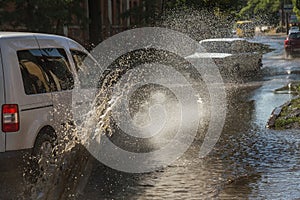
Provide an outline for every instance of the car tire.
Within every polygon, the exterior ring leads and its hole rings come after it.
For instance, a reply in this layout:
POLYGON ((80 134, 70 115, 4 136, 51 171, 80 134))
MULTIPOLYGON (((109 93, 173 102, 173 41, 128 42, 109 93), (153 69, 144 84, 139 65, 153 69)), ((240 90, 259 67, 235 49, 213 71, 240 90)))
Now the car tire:
POLYGON ((47 159, 51 159, 52 156, 53 158, 53 152, 55 144, 55 138, 49 134, 46 133, 41 135, 37 138, 36 143, 33 150, 33 155, 36 159, 40 159, 36 161, 38 161, 40 166, 40 170, 44 170, 45 166, 49 160, 47 159), (43 157, 48 160, 46 160, 41 163, 41 157, 43 157))
POLYGON ((37 138, 32 152, 30 156, 28 164, 29 164, 28 169, 26 169, 25 176, 26 181, 32 184, 35 184, 43 173, 47 166, 45 166, 51 164, 51 163, 50 159, 53 158, 54 148, 56 139, 53 133, 43 131, 43 133, 40 133, 37 138))

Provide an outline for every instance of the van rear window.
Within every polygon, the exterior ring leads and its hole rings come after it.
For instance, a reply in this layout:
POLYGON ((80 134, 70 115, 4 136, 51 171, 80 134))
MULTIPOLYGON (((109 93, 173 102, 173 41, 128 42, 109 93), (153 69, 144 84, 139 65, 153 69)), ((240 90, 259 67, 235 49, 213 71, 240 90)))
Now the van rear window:
POLYGON ((22 50, 17 52, 18 59, 23 81, 24 88, 27 95, 52 92, 64 90, 68 90, 73 89, 74 85, 74 81, 69 62, 66 55, 65 51, 63 49, 51 48, 45 49, 38 49, 22 50))

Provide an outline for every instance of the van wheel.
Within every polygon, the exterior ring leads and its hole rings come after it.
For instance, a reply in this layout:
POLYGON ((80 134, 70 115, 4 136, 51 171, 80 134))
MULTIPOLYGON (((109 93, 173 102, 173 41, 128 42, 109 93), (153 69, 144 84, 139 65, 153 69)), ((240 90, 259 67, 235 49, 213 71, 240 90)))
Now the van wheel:
POLYGON ((45 134, 40 136, 36 142, 36 144, 33 152, 34 158, 35 156, 38 164, 39 170, 41 172, 42 172, 46 169, 49 164, 51 164, 51 160, 53 160, 53 156, 54 144, 55 139, 50 136, 51 135, 45 134))
POLYGON ((54 168, 55 155, 54 153, 55 141, 55 137, 54 137, 47 133, 40 135, 36 140, 36 142, 31 156, 29 180, 31 183, 35 183, 41 178, 45 178, 50 175, 51 168, 54 168))

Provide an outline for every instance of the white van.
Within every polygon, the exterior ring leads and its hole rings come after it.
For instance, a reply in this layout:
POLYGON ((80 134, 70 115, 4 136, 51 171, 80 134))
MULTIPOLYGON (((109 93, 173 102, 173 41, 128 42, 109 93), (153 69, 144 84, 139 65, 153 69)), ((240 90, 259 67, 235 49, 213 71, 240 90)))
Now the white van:
POLYGON ((71 95, 76 77, 76 72, 80 67, 80 63, 88 53, 83 47, 74 41, 65 37, 53 35, 33 33, 9 32, 0 32, 0 92, 1 114, 0 152, 6 152, 27 149, 49 148, 52 141, 68 121, 66 117, 71 108, 71 95))

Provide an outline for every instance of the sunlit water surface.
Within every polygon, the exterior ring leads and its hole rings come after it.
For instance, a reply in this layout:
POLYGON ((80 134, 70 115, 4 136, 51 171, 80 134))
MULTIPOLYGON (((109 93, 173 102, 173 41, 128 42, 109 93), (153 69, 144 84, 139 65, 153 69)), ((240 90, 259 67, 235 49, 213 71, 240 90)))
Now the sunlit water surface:
POLYGON ((255 41, 268 44, 275 50, 263 56, 263 70, 264 76, 263 80, 236 85, 228 84, 228 111, 225 126, 219 141, 211 153, 203 159, 199 159, 199 150, 202 143, 202 133, 196 138, 192 146, 181 158, 171 165, 161 170, 145 174, 128 174, 113 170, 101 164, 97 164, 93 171, 83 195, 78 199, 204 199, 208 198, 231 199, 291 199, 300 198, 300 135, 298 130, 276 131, 265 129, 267 121, 273 109, 291 99, 292 95, 288 93, 276 94, 272 91, 294 81, 299 80, 299 76, 296 72, 300 69, 299 58, 285 59, 282 47, 283 37, 270 37, 254 37, 255 41))

